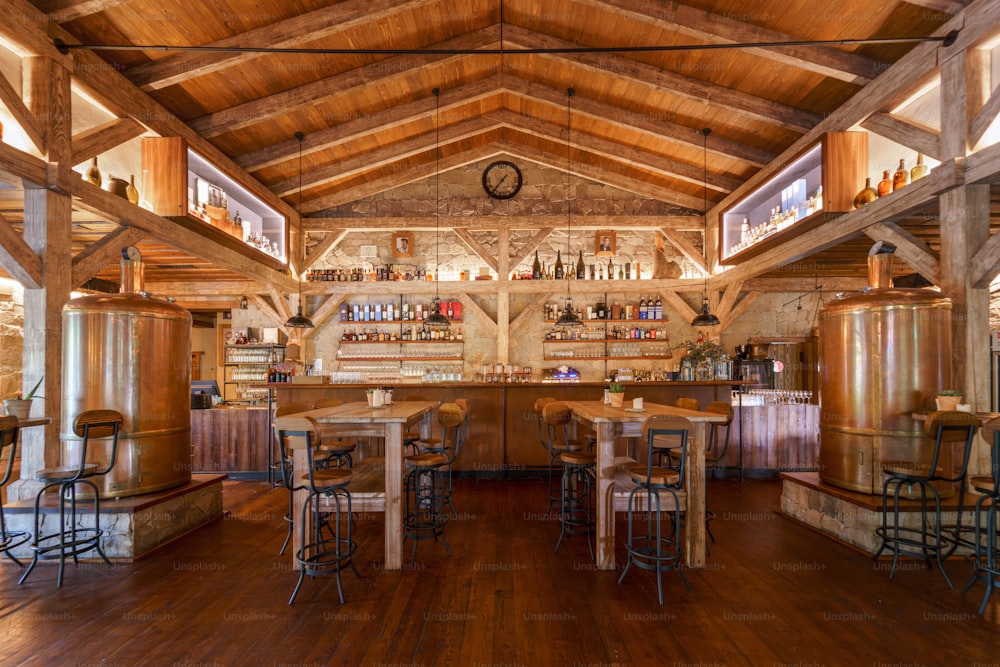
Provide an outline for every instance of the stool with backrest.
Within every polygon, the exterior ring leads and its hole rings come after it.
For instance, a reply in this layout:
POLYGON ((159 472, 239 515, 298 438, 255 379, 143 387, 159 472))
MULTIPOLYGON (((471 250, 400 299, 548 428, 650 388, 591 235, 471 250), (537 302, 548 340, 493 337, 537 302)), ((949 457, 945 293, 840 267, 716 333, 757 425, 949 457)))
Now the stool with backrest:
POLYGON ((559 512, 560 532, 554 551, 558 549, 566 535, 586 534, 590 558, 594 558, 593 546, 590 539, 596 528, 596 517, 592 480, 595 476, 596 454, 592 451, 585 451, 583 443, 570 437, 571 432, 572 410, 563 402, 556 401, 545 405, 543 409, 548 449, 563 467, 561 479, 559 512))
MULTIPOLYGON (((655 459, 654 464, 660 466, 668 466, 676 469, 677 465, 676 457, 680 447, 675 444, 669 444, 665 441, 672 439, 662 437, 654 452, 655 459)), ((697 399, 688 397, 680 397, 675 400, 674 406, 679 408, 696 411, 701 411, 700 403, 697 399)), ((676 443, 677 439, 672 438, 676 443)))
POLYGON ((559 502, 560 494, 553 486, 553 468, 555 464, 555 460, 549 448, 546 426, 543 416, 543 410, 544 406, 557 400, 553 397, 542 397, 535 400, 533 407, 535 415, 538 436, 540 445, 545 449, 548 454, 548 471, 547 475, 548 485, 548 504, 544 515, 547 516, 550 509, 559 502))
POLYGON ((662 571, 676 569, 689 590, 690 586, 683 572, 683 545, 681 541, 682 511, 679 493, 684 488, 688 441, 692 426, 691 422, 684 418, 665 415, 654 415, 644 420, 641 432, 643 440, 647 447, 646 463, 629 467, 629 476, 636 485, 629 493, 627 511, 628 529, 626 543, 628 561, 619 579, 620 584, 632 565, 656 573, 659 603, 663 604, 662 571), (677 468, 654 466, 655 450, 664 446, 680 449, 676 456, 677 468), (662 494, 668 495, 672 508, 666 513, 671 527, 665 536, 662 529, 662 494), (634 520, 636 512, 645 508, 645 533, 637 533, 634 520))
MULTIPOLYGON (((11 479, 15 462, 18 436, 18 419, 13 416, 0 417, 0 458, 5 457, 7 461, 5 471, 0 481, 0 489, 5 486, 11 479)), ((7 531, 3 510, 2 498, 0 498, 0 552, 4 554, 19 566, 24 566, 10 551, 28 541, 31 537, 31 533, 24 531, 7 531)))
POLYGON ((417 454, 406 456, 404 460, 408 469, 404 479, 404 540, 413 539, 411 562, 415 562, 417 546, 420 540, 432 538, 435 542, 440 537, 449 556, 453 555, 443 532, 449 518, 445 508, 448 502, 447 476, 441 470, 450 464, 449 455, 443 451, 424 451, 417 454))
MULTIPOLYGON (((709 438, 705 453, 706 470, 717 469, 718 464, 725 458, 729 448, 731 427, 734 417, 734 411, 732 405, 721 401, 712 401, 705 408, 705 412, 725 415, 727 421, 718 423, 712 423, 709 433, 709 438), (719 431, 724 428, 726 433, 721 437, 719 431)), ((711 541, 715 543, 715 538, 711 531, 710 522, 715 518, 715 514, 712 510, 707 508, 708 500, 708 487, 707 484, 705 497, 706 505, 706 529, 711 541)))
MULTIPOLYGON (((408 431, 404 431, 402 436, 403 440, 403 449, 405 452, 408 448, 412 450, 414 454, 420 453, 419 447, 415 443, 420 439, 421 435, 419 429, 418 430, 408 431)), ((428 401, 428 399, 421 395, 411 395, 401 399, 404 401, 428 401)))
POLYGON ((441 437, 420 439, 414 442, 422 453, 444 454, 447 458, 447 463, 440 468, 447 477, 443 491, 445 503, 451 507, 453 513, 457 514, 452 499, 452 470, 453 464, 459 454, 464 441, 467 427, 468 413, 458 402, 468 405, 466 399, 457 399, 456 402, 445 403, 439 406, 437 413, 437 420, 441 430, 441 437))
POLYGON ((100 526, 100 495, 93 478, 107 474, 114 467, 117 455, 119 434, 124 418, 118 411, 97 409, 82 412, 73 421, 73 432, 80 440, 76 449, 77 461, 68 465, 38 470, 36 480, 43 483, 34 501, 34 537, 30 546, 33 553, 31 562, 19 580, 19 585, 26 580, 39 560, 59 559, 57 586, 61 588, 65 559, 71 555, 76 564, 80 555, 94 550, 106 564, 111 565, 100 544, 104 532, 100 526), (89 488, 94 527, 85 527, 79 524, 77 485, 89 488), (58 526, 43 526, 42 499, 50 489, 54 489, 58 498, 58 526), (87 462, 88 452, 95 444, 94 439, 106 444, 110 439, 110 451, 105 465, 87 462), (51 531, 42 534, 43 528, 51 531))
MULTIPOLYGON (((279 457, 278 462, 278 468, 281 484, 288 492, 288 510, 283 518, 287 525, 287 533, 279 553, 284 554, 288 544, 291 540, 293 532, 293 524, 295 519, 293 510, 295 485, 292 475, 293 471, 293 463, 288 450, 282 449, 279 445, 278 450, 279 457)), ((272 421, 275 441, 278 442, 277 427, 278 418, 307 411, 312 408, 308 404, 300 403, 279 404, 274 410, 272 421)), ((330 454, 323 452, 314 452, 314 456, 321 468, 329 467, 330 454)))
POLYGON ((924 425, 925 434, 934 440, 930 460, 918 461, 883 461, 882 470, 886 475, 882 492, 882 524, 874 533, 883 540, 873 558, 878 558, 884 550, 889 550, 893 555, 889 578, 893 578, 900 555, 926 560, 929 566, 932 558, 936 560, 949 587, 954 588, 943 565, 944 557, 955 548, 943 532, 940 494, 933 481, 951 479, 940 465, 942 450, 954 444, 959 444, 964 450, 962 469, 966 466, 968 457, 978 424, 978 418, 972 413, 953 411, 937 411, 930 414, 924 425), (900 500, 905 488, 911 496, 914 489, 919 492, 920 524, 916 526, 901 526, 900 500), (891 527, 889 523, 889 495, 893 498, 891 527), (929 521, 928 509, 933 510, 933 522, 929 521), (929 500, 934 503, 928 508, 929 500))
POLYGON ((969 479, 969 485, 977 492, 982 494, 975 505, 975 542, 974 553, 971 557, 975 572, 963 591, 968 591, 977 581, 984 580, 986 588, 978 613, 982 615, 986 609, 993 589, 1000 586, 1000 558, 998 558, 997 529, 998 508, 1000 508, 1000 418, 994 418, 983 426, 981 432, 982 438, 991 446, 991 474, 987 476, 974 476, 969 479), (981 521, 984 507, 986 514, 986 526, 984 531, 981 521))
POLYGON ((292 450, 300 449, 306 453, 307 464, 305 473, 291 483, 291 493, 305 489, 307 495, 302 507, 302 515, 295 518, 302 521, 303 544, 294 557, 299 568, 299 577, 288 603, 292 605, 306 576, 335 575, 340 602, 345 603, 340 572, 348 566, 360 577, 353 563, 353 557, 358 545, 352 540, 351 497, 348 488, 353 473, 347 468, 317 468, 315 454, 322 451, 318 424, 311 417, 279 417, 276 424, 279 445, 287 459, 293 460, 292 450), (324 527, 328 532, 328 536, 323 533, 324 527))
MULTIPOLYGON (((357 443, 355 439, 341 437, 338 427, 334 425, 320 424, 321 451, 326 452, 329 456, 331 465, 335 463, 338 468, 345 464, 347 468, 353 468, 353 455, 357 447, 357 443)), ((316 409, 343 405, 343 401, 337 398, 327 397, 316 400, 311 408, 316 409)))

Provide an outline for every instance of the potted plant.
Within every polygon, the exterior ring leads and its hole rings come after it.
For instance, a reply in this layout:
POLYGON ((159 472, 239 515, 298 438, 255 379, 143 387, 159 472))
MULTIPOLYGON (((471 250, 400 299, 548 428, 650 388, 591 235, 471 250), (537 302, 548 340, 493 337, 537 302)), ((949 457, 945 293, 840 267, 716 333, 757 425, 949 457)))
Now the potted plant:
POLYGON ((613 407, 622 407, 624 398, 624 386, 620 383, 614 382, 609 385, 609 395, 610 405, 613 407))
POLYGON ((717 343, 709 340, 702 340, 697 342, 691 341, 684 341, 678 347, 686 349, 686 353, 684 358, 688 360, 693 368, 694 375, 692 379, 701 380, 710 380, 713 373, 713 361, 724 353, 724 348, 717 343))
POLYGON ((963 395, 960 390, 946 389, 938 392, 936 402, 938 410, 942 410, 953 411, 957 409, 958 404, 962 403, 963 395))
POLYGON ((11 397, 3 400, 6 413, 19 419, 25 419, 29 418, 32 402, 34 398, 45 398, 37 395, 36 394, 42 383, 44 375, 24 397, 21 396, 21 392, 17 392, 11 397))

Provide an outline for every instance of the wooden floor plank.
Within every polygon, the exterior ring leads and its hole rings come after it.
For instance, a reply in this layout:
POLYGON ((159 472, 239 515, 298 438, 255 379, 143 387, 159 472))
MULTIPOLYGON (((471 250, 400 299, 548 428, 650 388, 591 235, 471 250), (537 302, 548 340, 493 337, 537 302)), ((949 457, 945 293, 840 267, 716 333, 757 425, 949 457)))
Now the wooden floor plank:
POLYGON ((128 665, 199 664, 419 664, 425 665, 514 664, 522 665, 787 664, 990 664, 996 661, 1000 629, 976 615, 983 584, 964 594, 960 589, 972 571, 965 560, 951 559, 945 565, 958 589, 950 591, 939 571, 906 562, 891 582, 884 564, 780 516, 780 482, 764 480, 712 480, 709 498, 717 516, 707 569, 685 572, 693 588, 687 591, 675 571, 664 576, 664 606, 657 605, 655 576, 637 569, 616 583, 625 561, 625 523, 619 516, 616 573, 596 570, 583 536, 568 537, 554 554, 559 522, 543 518, 545 481, 455 480, 455 501, 460 512, 446 528, 454 557, 432 541, 419 543, 416 564, 394 573, 382 570, 383 527, 379 513, 362 513, 356 525, 360 578, 344 572, 345 605, 339 605, 333 578, 306 579, 294 605, 286 604, 297 577, 290 569, 290 555, 277 554, 285 533, 286 493, 260 482, 225 482, 226 518, 203 528, 134 563, 68 565, 63 589, 56 589, 53 564, 42 563, 24 586, 16 585, 21 570, 6 560, 0 567, 1 665, 54 665, 72 651, 80 663, 128 665))

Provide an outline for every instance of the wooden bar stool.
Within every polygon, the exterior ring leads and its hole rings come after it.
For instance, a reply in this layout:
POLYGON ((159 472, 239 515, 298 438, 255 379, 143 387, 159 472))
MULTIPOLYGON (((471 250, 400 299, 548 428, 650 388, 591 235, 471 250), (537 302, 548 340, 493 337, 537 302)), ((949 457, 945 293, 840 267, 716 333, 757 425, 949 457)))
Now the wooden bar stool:
POLYGON ((592 480, 595 476, 596 454, 592 451, 584 451, 585 447, 582 441, 570 438, 570 424, 572 420, 572 410, 563 402, 556 401, 543 406, 543 415, 546 428, 547 446, 557 462, 563 467, 560 486, 559 507, 560 535, 554 548, 556 552, 566 535, 585 534, 592 560, 594 552, 590 537, 596 530, 596 514, 592 489, 592 480))
POLYGON ((306 473, 292 483, 290 491, 307 490, 307 496, 302 508, 303 544, 295 556, 299 569, 299 577, 288 603, 292 605, 306 576, 314 577, 334 574, 336 580, 340 602, 345 603, 340 572, 348 566, 361 578, 352 560, 358 545, 352 540, 351 496, 347 488, 352 478, 351 470, 343 468, 318 469, 314 458, 316 451, 322 451, 318 424, 310 417, 280 417, 276 424, 279 445, 290 460, 290 450, 300 447, 306 452, 308 463, 306 473), (328 536, 322 532, 327 529, 328 536))
POLYGON ((77 463, 65 466, 38 470, 36 479, 44 484, 35 497, 34 508, 34 538, 31 543, 32 560, 17 583, 22 584, 31 573, 39 560, 59 559, 57 587, 61 587, 66 556, 71 556, 76 564, 80 555, 95 550, 106 564, 111 565, 100 544, 104 532, 100 526, 100 495, 93 478, 106 474, 115 466, 120 428, 125 419, 118 411, 99 409, 81 412, 73 421, 73 433, 80 438, 77 463), (58 526, 51 526, 52 533, 43 534, 41 503, 43 497, 51 489, 56 489, 58 497, 58 526), (78 485, 89 487, 92 494, 93 528, 79 525, 77 508, 78 485), (96 439, 111 439, 111 450, 105 467, 87 461, 88 449, 96 439))
POLYGON ((887 476, 883 484, 882 501, 882 524, 874 533, 883 540, 873 558, 877 559, 883 551, 889 550, 893 555, 889 578, 893 578, 900 555, 926 560, 930 566, 930 559, 935 559, 949 587, 953 586, 943 565, 944 557, 954 549, 952 541, 945 536, 942 525, 940 494, 932 482, 952 480, 939 465, 942 447, 964 442, 963 471, 966 465, 978 424, 978 418, 972 413, 953 411, 935 411, 929 416, 924 425, 925 434, 935 440, 930 461, 883 461, 882 470, 887 476), (902 526, 899 505, 903 488, 919 490, 921 525, 913 527, 902 526), (933 502, 933 524, 928 521, 928 494, 933 502), (888 524, 889 511, 888 502, 890 493, 893 497, 892 526, 888 524))
POLYGON ((981 432, 982 437, 991 447, 991 476, 973 476, 968 483, 981 495, 975 506, 975 550, 971 558, 974 568, 974 574, 963 590, 967 591, 979 580, 985 581, 986 588, 978 613, 983 616, 994 588, 1000 587, 1000 558, 998 558, 997 533, 997 517, 1000 506, 1000 418, 996 418, 983 425, 981 432), (986 526, 984 531, 981 523, 983 507, 986 507, 986 526))
MULTIPOLYGON (((288 509, 283 519, 287 525, 287 532, 279 553, 283 555, 293 535, 294 513, 294 496, 293 463, 290 452, 282 448, 278 443, 279 458, 276 465, 281 485, 288 491, 288 509)), ((279 442, 277 428, 277 420, 283 416, 309 411, 312 407, 303 403, 289 403, 277 406, 274 411, 272 420, 275 442, 279 442)), ((315 457, 321 467, 328 467, 329 454, 313 452, 315 457)))
POLYGON ((678 492, 682 490, 684 485, 689 433, 693 427, 688 419, 656 414, 644 420, 641 433, 647 444, 647 464, 629 467, 629 476, 636 485, 629 493, 627 512, 628 531, 626 545, 629 560, 618 581, 622 583, 631 565, 656 572, 659 603, 663 604, 662 571, 676 569, 689 590, 690 586, 683 572, 683 546, 681 539, 682 515, 678 492), (676 445, 680 449, 677 468, 653 466, 655 450, 664 444, 676 445), (633 526, 637 499, 644 501, 646 521, 645 534, 636 534, 633 526), (672 527, 666 537, 662 531, 661 496, 664 492, 673 501, 673 509, 666 514, 672 527))
MULTIPOLYGON (((9 481, 12 476, 16 453, 18 434, 18 419, 13 416, 0 417, 0 456, 7 456, 6 468, 2 478, 0 478, 0 488, 4 487, 9 481)), ((28 541, 31 537, 31 533, 24 531, 8 531, 5 522, 2 501, 0 501, 0 551, 19 566, 23 567, 23 563, 11 554, 12 550, 28 541)))
POLYGON ((543 408, 548 404, 556 402, 555 397, 543 397, 536 399, 533 405, 539 441, 540 444, 549 454, 547 470, 548 492, 547 506, 543 516, 547 516, 552 507, 559 503, 560 493, 554 489, 552 481, 553 477, 554 458, 548 444, 547 429, 543 415, 543 408))

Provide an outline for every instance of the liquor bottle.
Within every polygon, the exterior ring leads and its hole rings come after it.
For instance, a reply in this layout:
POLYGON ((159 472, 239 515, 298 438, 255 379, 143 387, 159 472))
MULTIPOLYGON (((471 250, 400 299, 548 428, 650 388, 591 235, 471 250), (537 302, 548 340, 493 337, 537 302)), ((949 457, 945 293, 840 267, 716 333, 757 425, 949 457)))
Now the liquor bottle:
POLYGON ((634 270, 634 277, 636 280, 640 279, 640 262, 636 260, 634 270))
POLYGON ((878 197, 878 193, 876 189, 871 186, 871 179, 869 176, 866 180, 865 187, 855 196, 853 203, 855 208, 859 208, 868 203, 874 202, 878 197))
POLYGON ((890 170, 884 170, 882 180, 878 183, 877 190, 879 197, 883 197, 886 196, 892 192, 893 182, 890 176, 890 170))
POLYGON ((744 218, 741 227, 741 243, 745 243, 749 241, 751 232, 750 231, 750 226, 747 218, 744 218))
POLYGON ((542 277, 542 269, 540 261, 538 256, 538 252, 536 249, 532 268, 532 280, 540 280, 542 277))
POLYGON ((913 182, 926 176, 929 172, 929 167, 923 163, 923 154, 918 152, 916 165, 910 170, 910 181, 913 182))
POLYGON ((905 167, 905 163, 904 159, 900 159, 899 166, 893 177, 893 191, 900 189, 909 183, 909 172, 905 167))
POLYGON ((613 264, 611 259, 609 259, 607 268, 608 272, 607 274, 608 280, 610 280, 614 279, 614 269, 613 264))
POLYGON ((648 315, 647 304, 645 298, 641 297, 639 305, 639 310, 638 319, 643 320, 647 319, 648 315))
POLYGON ((663 320, 663 307, 661 298, 658 294, 655 304, 655 308, 654 319, 659 320, 663 320))
POLYGON ((576 279, 586 279, 586 268, 582 256, 582 248, 578 255, 578 259, 576 267, 576 279))
POLYGON ((564 269, 563 264, 561 258, 561 251, 557 249, 557 257, 555 265, 554 273, 554 277, 556 280, 560 280, 564 278, 564 269))
POLYGON ((599 271, 599 278, 597 279, 604 280, 605 278, 604 267, 603 263, 598 265, 599 271))
POLYGON ((92 160, 92 164, 85 173, 84 180, 85 180, 95 185, 100 186, 102 181, 102 177, 98 165, 98 160, 96 156, 92 160))
POLYGON ((618 277, 619 281, 624 279, 624 274, 623 265, 619 265, 618 272, 618 277))
POLYGON ((627 262, 624 266, 624 279, 627 280, 631 279, 631 263, 627 262))

